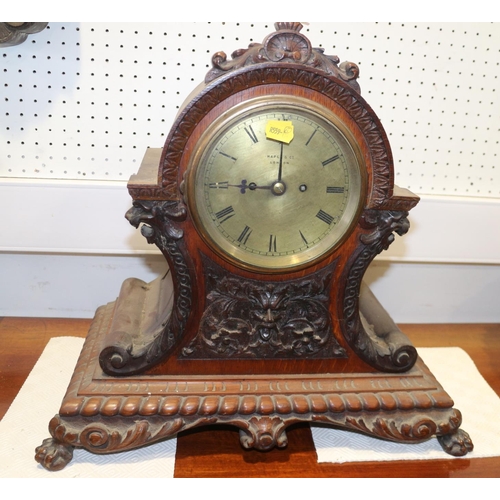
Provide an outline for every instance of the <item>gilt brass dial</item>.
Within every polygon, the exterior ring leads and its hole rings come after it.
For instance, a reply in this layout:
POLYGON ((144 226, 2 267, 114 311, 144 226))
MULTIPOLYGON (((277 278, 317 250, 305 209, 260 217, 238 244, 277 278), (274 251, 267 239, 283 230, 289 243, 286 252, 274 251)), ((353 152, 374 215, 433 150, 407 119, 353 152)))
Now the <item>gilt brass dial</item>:
POLYGON ((268 98, 258 101, 241 105, 215 123, 200 140, 194 160, 191 165, 189 197, 191 208, 198 230, 214 250, 242 267, 272 272, 308 265, 336 247, 350 231, 359 211, 363 181, 360 155, 355 143, 333 114, 327 113, 321 108, 298 98, 284 102, 268 98))

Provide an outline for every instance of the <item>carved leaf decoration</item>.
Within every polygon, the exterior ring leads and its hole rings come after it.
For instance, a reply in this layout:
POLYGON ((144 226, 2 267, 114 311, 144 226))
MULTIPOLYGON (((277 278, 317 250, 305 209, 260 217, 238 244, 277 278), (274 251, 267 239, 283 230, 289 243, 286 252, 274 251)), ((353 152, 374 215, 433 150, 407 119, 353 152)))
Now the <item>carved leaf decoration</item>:
POLYGON ((310 277, 286 282, 265 282, 229 276, 219 267, 205 259, 208 291, 205 309, 197 335, 183 354, 192 357, 216 356, 229 357, 306 357, 310 356, 323 357, 345 357, 346 353, 333 336, 331 321, 328 309, 328 300, 332 277, 332 266, 316 273, 310 277))

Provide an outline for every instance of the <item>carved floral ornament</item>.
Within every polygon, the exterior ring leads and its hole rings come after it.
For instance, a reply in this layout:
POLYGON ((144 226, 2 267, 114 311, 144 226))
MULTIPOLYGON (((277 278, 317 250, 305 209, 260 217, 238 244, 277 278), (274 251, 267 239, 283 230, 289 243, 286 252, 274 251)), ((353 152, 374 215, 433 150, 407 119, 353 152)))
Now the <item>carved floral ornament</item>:
POLYGON ((29 34, 34 34, 42 31, 49 24, 46 22, 0 22, 0 46, 6 47, 18 45, 24 42, 27 38, 29 34))

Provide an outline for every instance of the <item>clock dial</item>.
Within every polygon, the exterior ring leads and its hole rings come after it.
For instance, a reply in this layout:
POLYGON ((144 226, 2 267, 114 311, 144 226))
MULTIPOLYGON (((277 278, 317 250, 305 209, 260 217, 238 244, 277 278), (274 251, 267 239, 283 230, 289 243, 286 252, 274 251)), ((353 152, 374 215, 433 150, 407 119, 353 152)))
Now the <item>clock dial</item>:
POLYGON ((267 104, 241 111, 220 126, 205 142, 194 170, 194 210, 198 229, 215 250, 242 266, 274 271, 308 264, 336 246, 346 236, 358 212, 362 182, 358 156, 344 134, 331 122, 312 109, 290 104, 267 104))

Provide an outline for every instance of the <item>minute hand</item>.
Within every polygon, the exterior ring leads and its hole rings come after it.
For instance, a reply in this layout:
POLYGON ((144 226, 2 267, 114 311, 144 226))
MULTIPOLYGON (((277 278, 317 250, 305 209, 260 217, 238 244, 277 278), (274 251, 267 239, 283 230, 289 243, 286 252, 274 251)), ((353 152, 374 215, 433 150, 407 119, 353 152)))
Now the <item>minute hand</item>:
POLYGON ((280 145, 280 155, 279 166, 278 177, 278 181, 281 181, 282 177, 283 158, 283 142, 281 142, 280 145))

